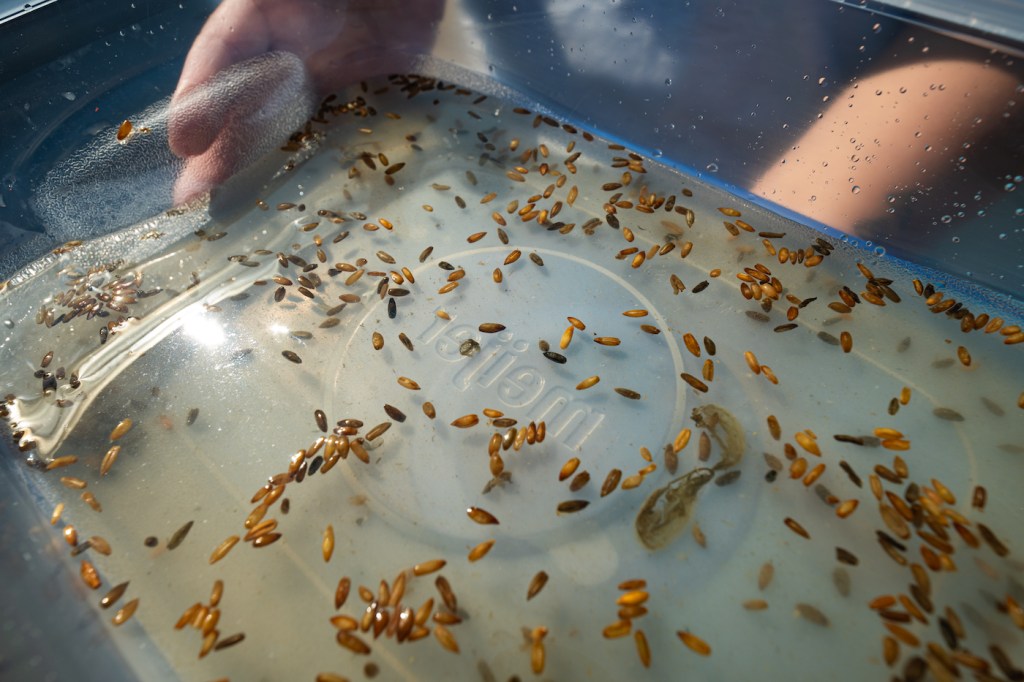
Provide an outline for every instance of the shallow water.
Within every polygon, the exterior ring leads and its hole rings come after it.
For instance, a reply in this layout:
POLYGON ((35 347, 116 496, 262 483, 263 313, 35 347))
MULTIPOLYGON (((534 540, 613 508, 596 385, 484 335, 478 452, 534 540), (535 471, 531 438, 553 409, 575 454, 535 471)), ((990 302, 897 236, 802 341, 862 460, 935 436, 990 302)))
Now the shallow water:
MULTIPOLYGON (((495 97, 433 85, 410 99, 397 82, 342 94, 331 106, 362 98, 349 112, 331 111, 277 159, 283 171, 271 190, 248 196, 227 222, 193 209, 73 248, 15 278, 0 295, 0 383, 16 439, 36 468, 67 454, 78 462, 35 476, 46 516, 58 501, 67 505, 52 535, 73 524, 81 539, 101 535, 113 547, 110 556, 84 551, 103 579, 91 602, 125 579, 132 583, 116 607, 95 613, 107 622, 128 599, 141 599, 135 616, 110 634, 126 650, 143 647, 153 662, 134 657, 141 677, 166 662, 186 679, 309 679, 326 670, 356 679, 369 661, 384 679, 518 675, 531 678, 531 645, 521 629, 546 626, 544 675, 553 679, 636 677, 644 672, 632 632, 643 630, 651 651, 649 677, 662 679, 682 670, 697 679, 888 675, 882 659, 883 618, 867 604, 879 595, 910 594, 911 563, 926 564, 920 530, 931 536, 930 612, 919 622, 898 602, 886 615, 923 644, 901 644, 898 670, 933 641, 948 649, 938 619, 951 606, 964 625, 956 646, 992 662, 991 643, 1024 665, 1009 598, 1023 601, 1013 537, 1022 515, 1015 501, 1024 436, 1019 404, 1024 370, 1014 332, 961 331, 961 321, 929 309, 905 266, 785 220, 684 174, 495 97), (419 642, 359 633, 373 651, 364 657, 337 646, 332 615, 362 617, 366 604, 357 593, 436 557, 448 561, 440 573, 408 578, 402 604, 446 612, 433 580, 444 574, 457 596, 456 655, 442 648, 430 628, 419 642), (387 421, 391 428, 367 444, 368 464, 351 453, 329 470, 291 480, 263 518, 276 520, 280 539, 262 548, 241 542, 216 564, 209 556, 226 537, 245 534, 252 496, 304 449, 325 455, 314 411, 323 410, 330 429, 346 418, 364 422, 354 440, 387 421), (645 501, 680 475, 715 465, 733 447, 724 425, 694 422, 693 409, 717 405, 741 425, 744 455, 672 509, 688 518, 651 550, 637 535, 635 521, 645 501), (873 467, 899 470, 898 455, 909 472, 881 485, 901 498, 914 482, 940 521, 886 525, 870 487, 873 467), (244 631, 245 641, 197 660, 203 636, 174 622, 223 580, 219 638, 244 631), (509 480, 492 486, 487 444, 496 432, 484 408, 525 425, 545 423, 546 439, 500 452, 509 480), (602 629, 618 621, 618 584, 643 578, 651 598, 625 638, 606 639, 602 629), (740 293, 741 277, 755 280, 778 279, 782 291, 770 307, 740 293), (98 472, 113 428, 126 417, 134 421, 108 474, 98 472), (591 479, 576 492, 558 472, 574 456, 591 479), (80 477, 103 507, 98 514, 58 479, 80 477), (664 448, 690 428, 675 474, 666 471, 664 448), (845 284, 861 299, 848 314, 828 308, 845 284), (73 307, 92 295, 106 316, 68 318, 73 307), (712 647, 706 658, 683 645, 677 631, 691 631, 712 647), (979 521, 1011 547, 1003 558, 980 538, 979 521), (600 495, 612 468, 637 487, 600 495), (334 590, 343 575, 354 585, 345 606, 335 611, 334 590), (494 514, 499 525, 477 525, 466 515, 474 505, 494 514), (863 294, 887 281, 895 296, 870 304, 863 294), (543 569, 550 578, 537 597, 525 599, 532 577, 543 569), (469 549, 488 538, 497 541, 484 559, 467 561, 469 549), (320 545, 329 523, 337 545, 326 562, 320 545), (876 539, 880 529, 904 546, 887 554, 876 539), (802 603, 821 610, 827 626, 800 616, 802 603), (949 522, 966 516, 976 549, 949 522), (804 252, 800 264, 779 262, 781 248, 804 252), (587 500, 581 512, 557 513, 559 502, 587 500), (195 523, 175 550, 167 542, 189 520, 195 523), (988 490, 985 509, 971 508, 976 485, 988 490), (837 562, 837 546, 857 556, 857 566, 837 562), (770 585, 757 586, 765 562, 775 567, 770 585), (480 422, 464 430, 450 423, 470 413, 480 422), (562 350, 570 315, 582 323, 562 350), (544 357, 540 342, 565 357, 564 365, 544 357), (846 519, 835 511, 847 499, 859 504, 846 519), (850 353, 836 345, 843 331, 852 336, 850 353), (825 469, 816 482, 802 479, 820 463, 825 469), (839 467, 842 460, 860 477, 860 487, 839 467), (764 599, 765 610, 743 608, 750 599, 764 599), (698 458, 705 430, 710 456, 698 458), (784 467, 775 475, 764 452, 784 467)), ((1019 316, 965 300, 972 312, 1019 324, 1019 316)), ((962 282, 934 282, 948 297, 962 298, 962 282)))

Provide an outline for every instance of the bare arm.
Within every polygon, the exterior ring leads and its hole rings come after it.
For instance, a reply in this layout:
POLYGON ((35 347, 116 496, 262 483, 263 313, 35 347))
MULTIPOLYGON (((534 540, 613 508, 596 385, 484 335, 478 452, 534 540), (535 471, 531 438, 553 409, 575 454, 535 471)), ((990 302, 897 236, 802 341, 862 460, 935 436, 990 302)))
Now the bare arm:
POLYGON ((752 192, 845 232, 856 233, 858 225, 878 216, 887 208, 886 196, 907 191, 919 183, 932 184, 934 176, 949 171, 948 156, 958 156, 963 142, 979 140, 996 122, 1001 106, 1013 97, 1016 80, 1008 73, 983 64, 958 60, 943 60, 902 66, 860 79, 836 97, 796 145, 759 179, 752 192))

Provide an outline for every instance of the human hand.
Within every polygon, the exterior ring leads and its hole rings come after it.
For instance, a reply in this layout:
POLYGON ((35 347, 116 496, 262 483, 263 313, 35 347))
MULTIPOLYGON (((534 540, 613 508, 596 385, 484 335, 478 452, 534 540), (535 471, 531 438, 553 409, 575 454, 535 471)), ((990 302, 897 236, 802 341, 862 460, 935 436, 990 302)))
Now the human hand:
POLYGON ((442 0, 225 0, 212 14, 191 47, 170 105, 169 140, 171 150, 186 162, 173 190, 175 205, 190 200, 222 182, 279 143, 311 114, 316 98, 368 76, 408 70, 416 56, 429 52, 444 7, 442 0))

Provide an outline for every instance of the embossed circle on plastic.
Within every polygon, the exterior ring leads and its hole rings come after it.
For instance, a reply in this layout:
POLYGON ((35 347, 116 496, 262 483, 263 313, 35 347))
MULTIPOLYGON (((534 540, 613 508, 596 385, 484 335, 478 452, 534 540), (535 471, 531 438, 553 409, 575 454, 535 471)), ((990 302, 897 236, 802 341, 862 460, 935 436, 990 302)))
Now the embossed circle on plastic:
POLYGON ((415 293, 395 298, 396 316, 388 316, 388 297, 364 296, 367 311, 344 344, 339 344, 324 401, 334 419, 353 417, 364 421, 363 435, 379 422, 393 421, 386 433, 368 444, 371 464, 364 464, 350 455, 345 469, 352 482, 391 523, 473 540, 486 531, 466 516, 469 506, 485 508, 499 520, 503 537, 530 538, 566 525, 555 507, 564 500, 585 500, 591 504, 575 515, 597 521, 616 506, 612 497, 600 498, 600 487, 609 470, 619 468, 626 476, 645 465, 638 448, 645 446, 660 457, 686 419, 682 355, 667 322, 634 285, 604 267, 565 251, 521 247, 524 255, 510 267, 502 264, 512 247, 501 246, 441 254, 412 272, 417 282, 401 286, 415 293), (499 411, 518 428, 544 421, 546 440, 500 451, 509 479, 483 492, 492 477, 487 446, 494 433, 505 434, 510 426, 497 427, 482 412, 485 408, 499 411), (569 457, 578 457, 591 482, 574 492, 556 475, 569 457), (456 289, 446 294, 436 293, 452 272, 437 267, 440 260, 467 271, 456 289), (580 319, 586 329, 575 329, 567 349, 559 346, 570 316, 580 319), (563 364, 547 359, 537 344, 542 339, 566 359, 563 364), (407 417, 399 424, 384 412, 385 403, 399 409, 407 417), (462 429, 451 422, 474 413, 480 422, 462 429), (500 332, 484 333, 479 327, 489 322, 505 326, 500 332), (425 416, 422 405, 429 400, 437 411, 435 420, 425 416), (420 388, 412 391, 399 384, 400 376, 413 380, 420 388), (383 349, 373 350, 373 332, 383 335, 383 349), (593 375, 600 381, 585 390, 576 386, 593 375), (496 284, 491 274, 495 267, 503 269, 504 281, 496 284), (601 345, 597 337, 614 337, 620 345, 601 345), (626 310, 648 310, 644 317, 623 316, 626 310), (615 388, 636 392, 638 399, 621 395, 615 388), (410 351, 398 337, 403 332, 414 348, 410 351))

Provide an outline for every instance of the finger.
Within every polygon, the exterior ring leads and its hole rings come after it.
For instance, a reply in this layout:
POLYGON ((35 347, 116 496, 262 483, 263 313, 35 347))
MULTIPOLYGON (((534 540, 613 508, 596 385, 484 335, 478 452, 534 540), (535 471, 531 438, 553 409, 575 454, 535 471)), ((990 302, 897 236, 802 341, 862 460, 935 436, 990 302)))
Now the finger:
MULTIPOLYGON (((253 0, 226 0, 211 16, 195 41, 186 58, 182 73, 171 101, 169 125, 169 143, 172 151, 179 156, 186 157, 203 153, 213 142, 223 123, 220 109, 199 106, 188 97, 226 67, 267 51, 271 38, 264 14, 253 0)), ((202 102, 211 99, 207 96, 198 98, 202 102)))

